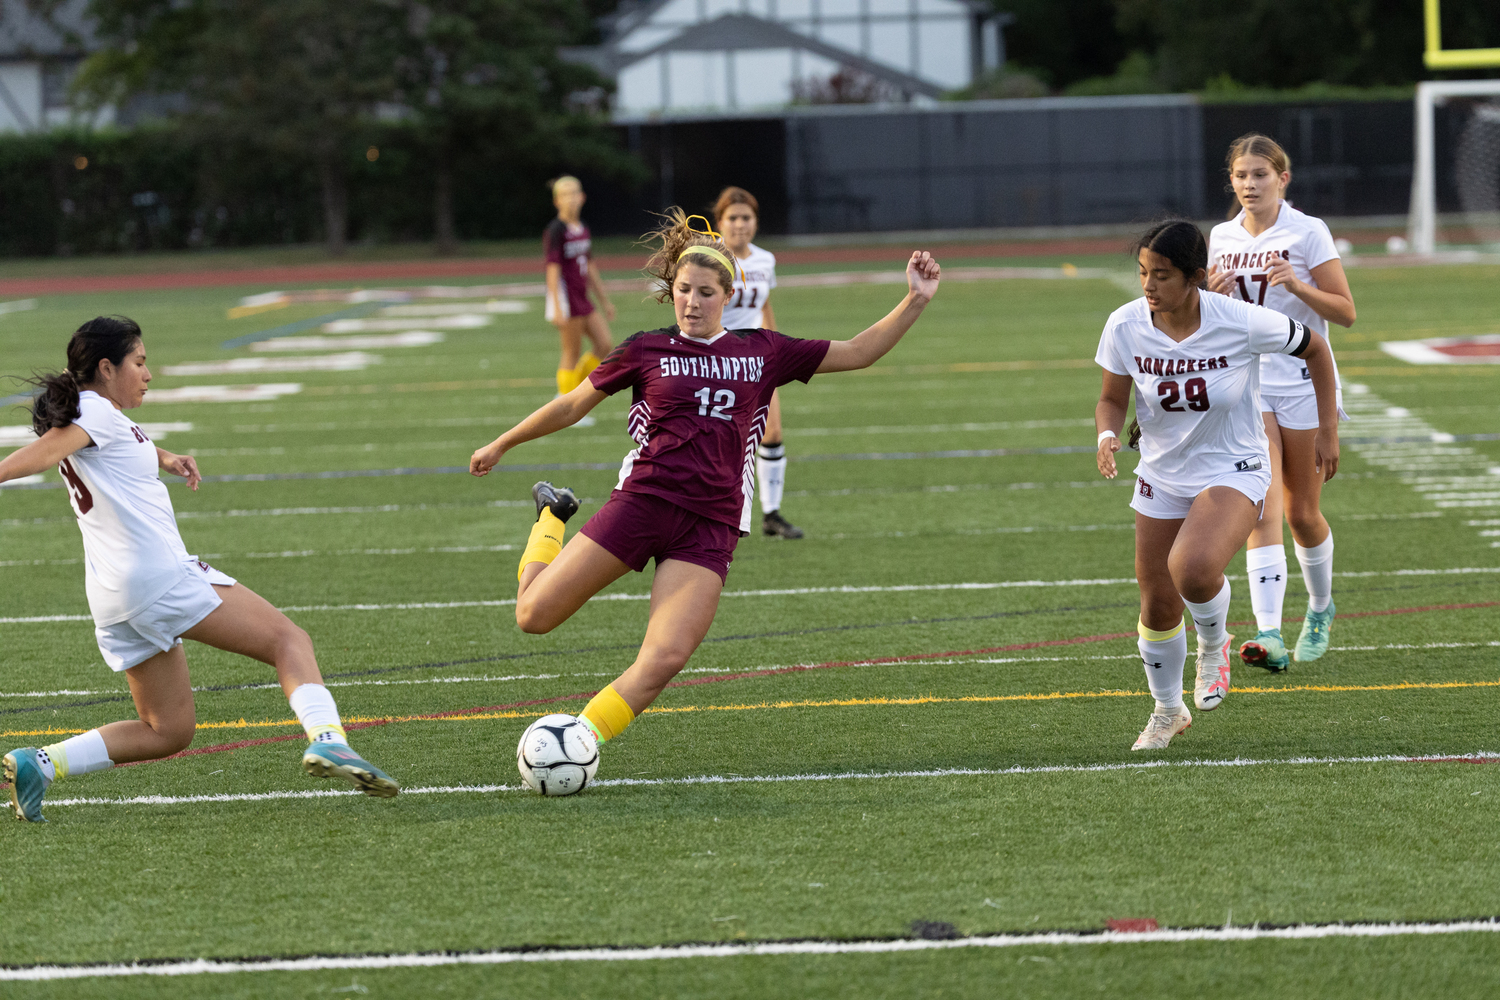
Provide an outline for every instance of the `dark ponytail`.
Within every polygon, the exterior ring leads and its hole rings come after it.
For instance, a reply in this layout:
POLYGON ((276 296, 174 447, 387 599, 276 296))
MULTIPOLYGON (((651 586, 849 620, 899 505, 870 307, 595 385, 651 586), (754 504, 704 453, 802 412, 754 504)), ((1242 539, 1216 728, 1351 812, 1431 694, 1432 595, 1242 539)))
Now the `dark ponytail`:
POLYGON ((1131 253, 1138 259, 1141 250, 1149 250, 1166 258, 1189 279, 1200 269, 1206 270, 1208 266, 1208 247, 1201 230, 1193 222, 1182 219, 1172 219, 1155 224, 1138 239, 1132 247, 1131 253))
POLYGON ((118 367, 143 339, 140 328, 134 321, 121 316, 95 318, 83 324, 72 336, 67 347, 67 368, 61 372, 39 376, 31 381, 40 391, 32 403, 33 429, 39 437, 53 428, 68 427, 79 415, 79 396, 81 389, 93 383, 98 377, 98 366, 105 358, 118 367))

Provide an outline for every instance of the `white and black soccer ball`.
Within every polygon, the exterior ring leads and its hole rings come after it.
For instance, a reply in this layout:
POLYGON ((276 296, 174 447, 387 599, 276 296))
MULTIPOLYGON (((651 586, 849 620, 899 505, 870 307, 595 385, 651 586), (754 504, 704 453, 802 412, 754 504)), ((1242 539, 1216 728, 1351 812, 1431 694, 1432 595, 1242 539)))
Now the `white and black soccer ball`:
POLYGON ((517 746, 517 766, 523 782, 527 787, 545 796, 562 796, 574 794, 584 789, 597 773, 599 758, 597 742, 592 731, 579 718, 564 714, 551 714, 536 720, 523 733, 517 746))

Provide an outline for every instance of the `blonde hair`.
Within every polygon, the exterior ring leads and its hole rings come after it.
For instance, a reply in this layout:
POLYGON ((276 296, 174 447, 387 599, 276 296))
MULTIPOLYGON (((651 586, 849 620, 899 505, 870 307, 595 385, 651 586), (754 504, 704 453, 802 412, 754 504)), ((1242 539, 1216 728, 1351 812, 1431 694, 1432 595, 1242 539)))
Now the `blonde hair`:
MULTIPOLYGON (((704 247, 716 251, 725 260, 731 260, 730 251, 716 233, 705 233, 691 227, 690 219, 680 207, 672 206, 662 214, 663 223, 653 232, 645 234, 639 242, 647 245, 656 244, 656 248, 647 262, 645 273, 656 286, 656 298, 658 302, 670 301, 675 280, 683 262, 682 255, 693 247, 704 247)), ((692 253, 690 263, 714 270, 721 286, 727 295, 733 288, 734 276, 727 265, 707 254, 692 253)))
POLYGON ((556 197, 556 189, 558 185, 570 183, 578 186, 582 191, 582 185, 580 180, 576 176, 564 174, 553 179, 548 182, 549 193, 556 197))
MULTIPOLYGON (((1291 171, 1291 162, 1287 153, 1274 139, 1259 133, 1246 133, 1231 143, 1225 161, 1227 175, 1232 176, 1235 161, 1243 157, 1252 156, 1260 157, 1268 161, 1274 173, 1278 176, 1291 171)), ((1227 217, 1232 218, 1238 214, 1240 206, 1236 197, 1232 202, 1227 217)), ((1233 190, 1231 185, 1227 190, 1233 190)))

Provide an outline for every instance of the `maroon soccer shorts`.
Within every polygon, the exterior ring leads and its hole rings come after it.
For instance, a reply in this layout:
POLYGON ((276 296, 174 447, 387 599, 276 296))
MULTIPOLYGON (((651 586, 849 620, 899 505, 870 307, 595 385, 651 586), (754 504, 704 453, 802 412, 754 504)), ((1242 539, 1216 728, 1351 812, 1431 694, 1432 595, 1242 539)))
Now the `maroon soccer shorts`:
POLYGON ((665 499, 649 494, 614 491, 606 504, 589 519, 582 529, 583 533, 635 571, 641 572, 653 556, 658 564, 667 559, 681 560, 713 570, 725 581, 739 535, 737 528, 698 515, 665 499))

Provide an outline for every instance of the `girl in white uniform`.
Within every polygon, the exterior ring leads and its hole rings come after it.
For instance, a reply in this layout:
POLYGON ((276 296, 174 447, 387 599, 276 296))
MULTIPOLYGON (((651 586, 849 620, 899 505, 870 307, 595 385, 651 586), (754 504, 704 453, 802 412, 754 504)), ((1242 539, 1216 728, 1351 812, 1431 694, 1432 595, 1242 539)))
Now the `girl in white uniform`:
MULTIPOLYGON (((758 229, 758 201, 746 189, 730 186, 722 191, 714 207, 716 224, 724 242, 740 265, 722 319, 725 329, 777 329, 776 320, 769 301, 771 292, 776 286, 775 255, 751 243, 758 229)), ((780 513, 787 464, 778 389, 772 396, 764 436, 757 453, 757 472, 763 516, 762 526, 764 535, 799 540, 805 532, 787 521, 780 513)))
POLYGON ((1207 245, 1193 223, 1176 219, 1153 226, 1136 245, 1143 296, 1116 310, 1107 321, 1095 359, 1105 372, 1096 414, 1098 468, 1108 478, 1115 478, 1119 435, 1134 390, 1141 454, 1132 506, 1136 513, 1136 574, 1142 594, 1138 645, 1156 708, 1132 749, 1162 749, 1193 720, 1182 699, 1186 642, 1182 610, 1191 610, 1199 634, 1195 706, 1210 711, 1222 703, 1230 687, 1228 616, 1231 586, 1223 571, 1257 522, 1271 479, 1267 441, 1259 414, 1260 355, 1284 354, 1303 359, 1311 373, 1319 417, 1314 459, 1325 478, 1334 476, 1338 460, 1335 378, 1330 348, 1300 323, 1273 311, 1218 295, 1199 295, 1207 264, 1207 245))
POLYGON ((184 477, 194 491, 202 480, 194 459, 160 449, 122 411, 141 405, 151 378, 139 327, 124 317, 99 317, 84 324, 69 340, 67 371, 42 378, 32 414, 38 440, 0 460, 0 483, 58 467, 83 535, 87 594, 100 652, 109 668, 125 673, 140 719, 115 722, 43 748, 17 748, 3 757, 15 818, 43 823, 42 797, 52 782, 125 763, 168 757, 188 747, 196 733, 192 686, 181 641, 184 637, 274 665, 281 685, 310 740, 302 765, 313 776, 346 778, 368 794, 388 798, 399 791, 395 781, 350 750, 332 697, 322 682, 309 636, 259 595, 189 554, 179 534, 171 501, 157 469, 184 477))
MULTIPOLYGON (((1314 466, 1317 407, 1309 369, 1295 358, 1268 354, 1261 359, 1261 409, 1269 442, 1273 480, 1263 518, 1247 541, 1247 571, 1259 634, 1239 649, 1244 663, 1284 671, 1290 663, 1280 631, 1287 574, 1282 528, 1283 514, 1289 523, 1310 602, 1294 653, 1298 662, 1318 659, 1327 651, 1335 609, 1331 594, 1334 539, 1319 506, 1322 481, 1314 466)), ((1299 321, 1326 340, 1330 321, 1349 328, 1357 318, 1341 259, 1326 224, 1293 208, 1282 197, 1291 179, 1288 156, 1275 141, 1253 132, 1232 143, 1227 158, 1230 181, 1241 209, 1231 220, 1214 227, 1209 240, 1208 290, 1269 307, 1299 321)))

